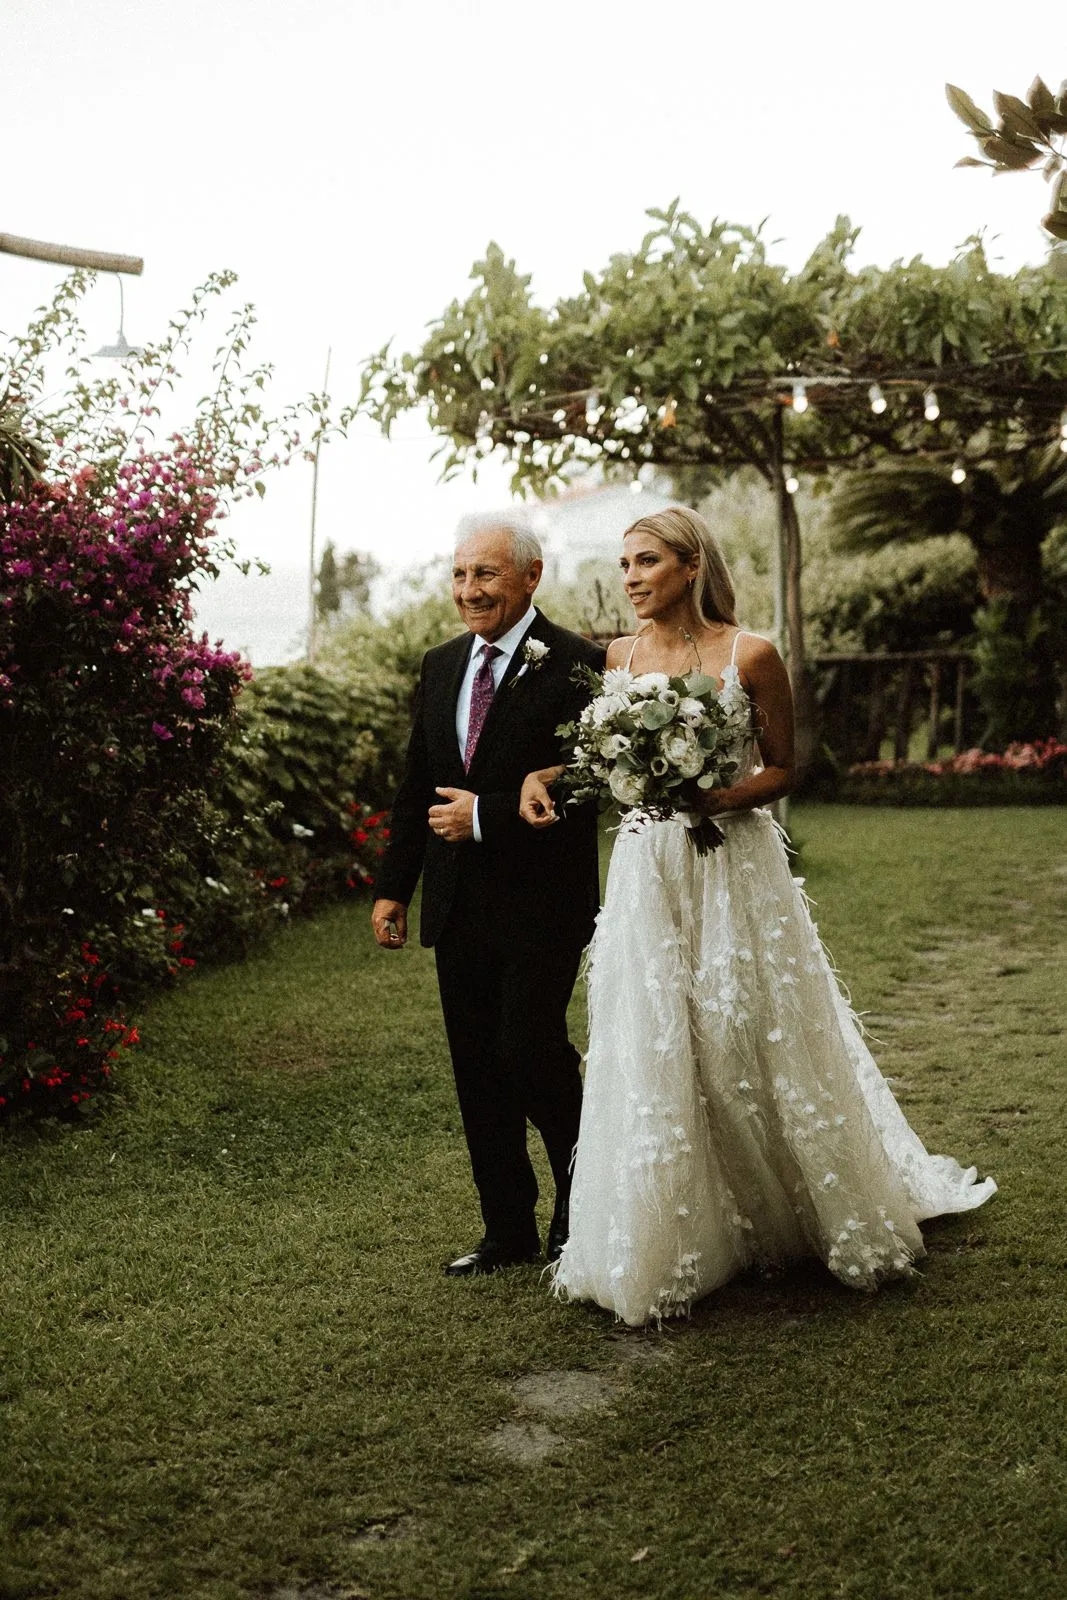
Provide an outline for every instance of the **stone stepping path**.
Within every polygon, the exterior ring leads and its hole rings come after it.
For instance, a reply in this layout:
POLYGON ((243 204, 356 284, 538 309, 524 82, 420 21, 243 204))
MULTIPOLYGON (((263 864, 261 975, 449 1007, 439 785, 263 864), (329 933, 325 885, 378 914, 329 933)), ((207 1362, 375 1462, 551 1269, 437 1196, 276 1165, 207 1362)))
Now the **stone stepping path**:
POLYGON ((513 1465, 530 1466, 564 1455, 571 1447, 573 1440, 550 1424, 573 1421, 587 1414, 607 1410, 625 1391, 627 1370, 640 1365, 671 1360, 671 1352, 660 1335, 613 1333, 606 1336, 615 1360, 615 1367, 606 1371, 558 1370, 526 1374, 509 1384, 510 1395, 519 1414, 514 1420, 504 1420, 483 1440, 486 1450, 513 1465))

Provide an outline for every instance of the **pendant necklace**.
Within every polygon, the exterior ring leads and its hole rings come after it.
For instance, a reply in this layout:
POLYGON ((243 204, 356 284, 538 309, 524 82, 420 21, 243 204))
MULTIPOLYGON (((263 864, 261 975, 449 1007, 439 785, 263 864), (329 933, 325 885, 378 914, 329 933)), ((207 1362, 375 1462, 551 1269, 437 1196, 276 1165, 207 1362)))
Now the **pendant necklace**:
POLYGON ((692 653, 696 660, 698 670, 702 672, 702 661, 693 635, 685 627, 679 626, 679 631, 683 639, 689 646, 692 653))

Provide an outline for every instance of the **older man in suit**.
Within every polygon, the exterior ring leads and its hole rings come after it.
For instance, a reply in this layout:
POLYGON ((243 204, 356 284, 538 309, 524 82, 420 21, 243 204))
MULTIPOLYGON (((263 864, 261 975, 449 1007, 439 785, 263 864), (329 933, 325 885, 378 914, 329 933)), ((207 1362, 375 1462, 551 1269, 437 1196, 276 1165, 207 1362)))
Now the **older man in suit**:
POLYGON ((576 717, 590 695, 572 675, 578 663, 601 669, 604 654, 596 645, 551 623, 531 602, 544 569, 539 544, 525 528, 498 524, 466 536, 455 549, 452 594, 468 632, 428 652, 422 667, 404 776, 393 807, 390 845, 379 872, 372 922, 378 945, 395 951, 407 941, 407 907, 422 873, 421 942, 435 948, 439 989, 461 1112, 484 1223, 482 1242, 444 1268, 450 1276, 468 1277, 540 1258, 536 1183, 527 1148, 527 1120, 544 1140, 555 1183, 555 1201, 547 1238, 548 1259, 557 1258, 566 1239, 571 1160, 578 1133, 582 1091, 578 1053, 568 1039, 566 1013, 584 947, 591 936, 599 901, 596 818, 591 807, 572 807, 553 829, 533 830, 518 815, 519 794, 525 774, 561 760, 557 726, 576 717))

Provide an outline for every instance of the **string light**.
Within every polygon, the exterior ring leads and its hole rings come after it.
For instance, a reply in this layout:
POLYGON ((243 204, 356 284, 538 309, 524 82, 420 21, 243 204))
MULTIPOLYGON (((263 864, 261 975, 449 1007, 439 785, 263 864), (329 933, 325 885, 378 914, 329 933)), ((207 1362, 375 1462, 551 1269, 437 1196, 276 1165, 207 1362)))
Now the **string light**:
POLYGON ((795 495, 799 488, 799 480, 795 476, 791 475, 785 480, 785 488, 787 493, 791 495, 795 495))
POLYGON ((926 391, 924 397, 924 415, 926 420, 930 422, 936 421, 940 415, 940 408, 935 391, 931 388, 926 391))
POLYGON ((807 411, 809 404, 804 384, 796 381, 793 385, 792 396, 792 404, 794 413, 800 415, 807 411))
POLYGON ((643 492, 643 485, 639 478, 635 478, 630 484, 629 486, 631 494, 639 494, 643 492))
POLYGON ((951 480, 954 484, 959 485, 965 481, 967 474, 962 461, 957 461, 951 473, 951 480))
POLYGON ((599 403, 599 391, 593 390, 586 396, 585 405, 585 417, 587 426, 591 428, 596 426, 602 414, 602 409, 599 403))
POLYGON ((871 409, 874 414, 879 415, 883 414, 887 408, 888 403, 879 385, 876 383, 871 385, 868 391, 868 395, 871 409))
POLYGON ((1067 438, 1067 410, 1065 410, 1061 418, 1060 429, 1061 435, 1065 438, 1067 438))

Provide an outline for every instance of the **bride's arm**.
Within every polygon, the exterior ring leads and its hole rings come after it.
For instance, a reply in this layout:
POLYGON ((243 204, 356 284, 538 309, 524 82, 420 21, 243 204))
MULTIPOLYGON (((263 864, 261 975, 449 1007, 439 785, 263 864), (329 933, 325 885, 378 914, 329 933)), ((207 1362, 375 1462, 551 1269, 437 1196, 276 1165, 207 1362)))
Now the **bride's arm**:
POLYGON ((745 635, 739 662, 743 682, 754 709, 762 770, 729 788, 706 791, 701 807, 711 813, 748 809, 769 804, 790 792, 794 781, 794 722, 792 697, 787 671, 776 649, 767 641, 754 635, 745 635))
POLYGON ((523 783, 520 796, 519 815, 533 828, 544 828, 559 820, 549 789, 558 779, 565 767, 561 764, 528 774, 523 783))
MULTIPOLYGON (((546 828, 560 819, 548 789, 558 780, 565 767, 560 765, 528 774, 523 784, 520 797, 519 814, 531 827, 546 828)), ((632 637, 616 638, 608 645, 605 664, 606 668, 619 667, 628 658, 633 641, 632 637)))

